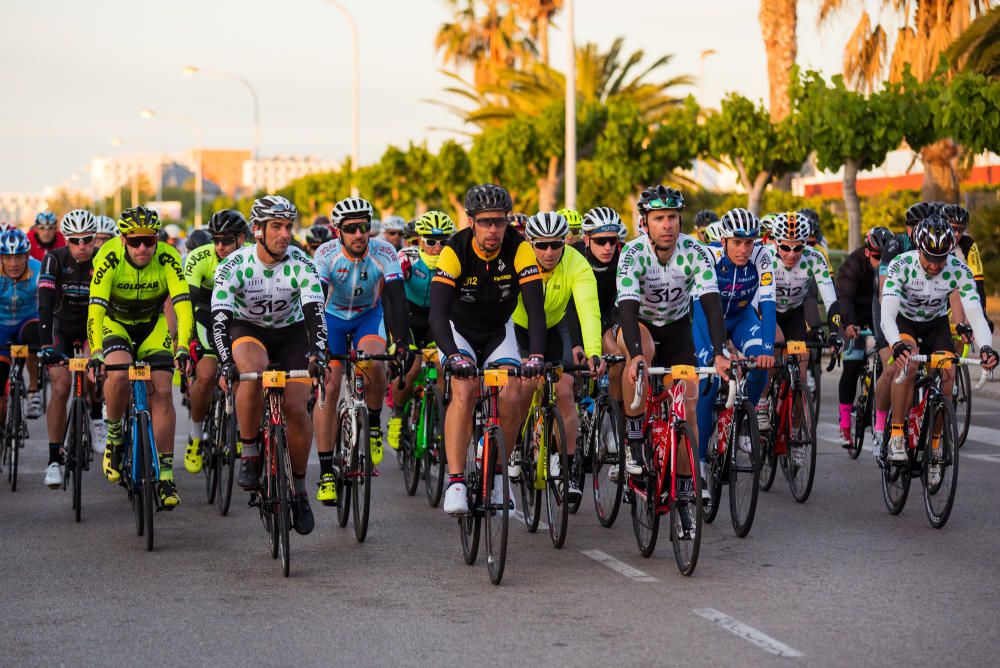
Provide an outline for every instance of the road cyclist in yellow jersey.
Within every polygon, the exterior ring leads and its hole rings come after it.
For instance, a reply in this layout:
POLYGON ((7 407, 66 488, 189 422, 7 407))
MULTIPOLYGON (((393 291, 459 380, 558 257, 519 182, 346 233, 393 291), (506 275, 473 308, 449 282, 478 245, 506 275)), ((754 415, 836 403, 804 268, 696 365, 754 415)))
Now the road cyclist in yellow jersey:
MULTIPOLYGON (((88 312, 87 335, 92 356, 92 375, 107 379, 103 386, 107 410, 108 435, 103 470, 110 481, 117 482, 121 476, 123 418, 129 399, 130 384, 126 370, 104 373, 104 364, 128 364, 141 360, 152 365, 173 363, 183 371, 189 358, 188 347, 193 327, 193 315, 188 287, 177 251, 170 245, 156 240, 161 224, 156 211, 141 206, 123 211, 117 225, 122 235, 105 243, 95 257, 88 312), (168 330, 163 304, 170 298, 177 320, 177 348, 168 330)), ((159 455, 160 476, 156 489, 161 507, 171 509, 180 502, 173 476, 173 448, 176 417, 172 397, 172 373, 155 369, 150 376, 153 389, 149 396, 154 437, 159 455)))

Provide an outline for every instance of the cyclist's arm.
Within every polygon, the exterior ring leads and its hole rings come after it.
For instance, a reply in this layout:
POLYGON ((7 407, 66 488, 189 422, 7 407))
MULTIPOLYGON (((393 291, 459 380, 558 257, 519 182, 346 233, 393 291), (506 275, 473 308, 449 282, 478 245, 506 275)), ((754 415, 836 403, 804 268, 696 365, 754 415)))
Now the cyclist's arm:
POLYGON ((188 350, 194 326, 194 320, 191 296, 177 250, 168 247, 161 259, 155 261, 161 261, 166 277, 168 291, 176 318, 176 341, 178 350, 188 350))
POLYGON ((325 302, 320 279, 315 266, 311 260, 303 251, 297 254, 304 270, 298 280, 298 292, 300 303, 313 350, 309 354, 324 359, 328 344, 328 336, 324 312, 325 302))
POLYGON ((759 296, 759 306, 762 324, 762 346, 765 355, 773 355, 774 349, 774 340, 777 326, 776 319, 776 308, 774 278, 777 270, 776 257, 769 249, 763 247, 758 256, 757 267, 759 279, 759 286, 757 292, 759 296))
POLYGON ((533 249, 527 241, 521 241, 517 248, 514 260, 514 270, 517 275, 524 306, 528 316, 529 355, 544 355, 547 327, 544 300, 544 292, 543 281, 533 249))
POLYGON ((640 304, 639 300, 630 298, 623 299, 619 297, 618 304, 619 322, 624 343, 630 357, 635 357, 642 354, 640 329, 638 319, 640 304))
POLYGON ((384 285, 381 296, 385 307, 385 317, 386 325, 392 340, 397 343, 409 346, 410 340, 408 303, 403 280, 395 280, 384 285))
POLYGON ((119 253, 124 253, 124 249, 120 247, 109 247, 112 242, 108 242, 105 246, 109 250, 96 254, 94 261, 94 272, 90 284, 87 324, 87 333, 88 343, 92 354, 103 353, 103 322, 109 308, 115 269, 124 259, 119 257, 119 253))
MULTIPOLYGON (((210 264, 206 260, 205 250, 193 252, 186 257, 184 264, 184 274, 195 308, 202 308, 211 302, 211 290, 203 287, 206 277, 206 267, 210 264)), ((214 254, 214 248, 207 251, 214 254)))
POLYGON ((972 272, 964 265, 957 270, 958 282, 957 290, 968 321, 973 330, 974 339, 979 347, 988 346, 992 347, 992 334, 985 315, 985 302, 981 301, 977 292, 972 272))
POLYGON ((826 260, 821 255, 814 260, 811 270, 821 298, 827 311, 828 324, 833 332, 839 326, 840 322, 840 309, 837 298, 837 293, 830 274, 829 266, 826 260))
POLYGON ((53 345, 53 316, 57 292, 57 278, 60 272, 59 262, 55 254, 50 252, 46 254, 43 260, 38 282, 39 340, 41 346, 45 347, 53 345))
POLYGON ((573 347, 583 347, 583 337, 580 322, 574 300, 571 298, 562 322, 567 327, 569 334, 570 342, 573 347))
POLYGON ((602 336, 600 316, 601 312, 598 298, 596 278, 588 263, 582 257, 575 273, 570 279, 572 283, 572 297, 571 301, 574 305, 574 311, 579 321, 579 325, 582 336, 584 351, 588 357, 600 356, 602 352, 602 336))
POLYGON ((709 328, 709 333, 713 348, 714 356, 724 355, 728 335, 726 329, 720 292, 706 292, 699 297, 698 304, 703 311, 709 328))
POLYGON ((457 345, 454 338, 450 322, 450 308, 455 295, 456 284, 462 274, 461 262, 458 256, 450 246, 446 246, 442 251, 431 283, 429 300, 430 306, 430 314, 429 318, 432 335, 443 355, 447 357, 458 353, 457 345))
POLYGON ((237 286, 233 279, 237 264, 233 261, 227 261, 220 264, 215 275, 211 311, 211 319, 212 327, 211 334, 215 348, 219 356, 219 362, 223 364, 232 361, 232 342, 230 332, 230 327, 233 316, 237 286))
POLYGON ((858 288, 858 276, 854 264, 848 256, 837 275, 836 288, 837 300, 840 306, 841 316, 844 325, 857 325, 857 318, 855 308, 855 298, 858 288))
POLYGON ((902 280, 904 276, 905 266, 904 262, 893 262, 887 269, 886 275, 881 277, 883 283, 881 305, 881 324, 883 336, 888 343, 890 348, 900 341, 900 336, 896 320, 903 295, 902 294, 902 280))

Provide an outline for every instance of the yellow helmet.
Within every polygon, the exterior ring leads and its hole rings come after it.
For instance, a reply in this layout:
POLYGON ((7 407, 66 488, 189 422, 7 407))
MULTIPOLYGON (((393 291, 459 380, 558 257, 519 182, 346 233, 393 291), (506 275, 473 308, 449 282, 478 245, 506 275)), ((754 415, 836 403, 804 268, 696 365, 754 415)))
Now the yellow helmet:
POLYGON ((450 236, 455 233, 456 227, 453 221, 446 213, 440 211, 432 210, 426 212, 415 221, 415 231, 418 236, 450 236))
POLYGON ((155 234, 159 232, 161 225, 157 212, 152 209, 140 206, 123 210, 117 223, 119 231, 124 235, 134 233, 144 233, 155 234))
POLYGON ((558 211, 557 213, 563 216, 566 220, 569 226, 570 232, 574 234, 579 233, 583 223, 583 218, 580 213, 572 209, 565 208, 558 211))

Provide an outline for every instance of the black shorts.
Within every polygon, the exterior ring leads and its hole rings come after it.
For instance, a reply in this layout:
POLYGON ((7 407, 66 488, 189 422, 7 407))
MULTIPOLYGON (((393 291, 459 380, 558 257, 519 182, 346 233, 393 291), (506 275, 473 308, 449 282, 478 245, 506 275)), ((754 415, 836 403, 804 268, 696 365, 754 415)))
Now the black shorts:
POLYGON ((75 353, 74 348, 74 343, 79 342, 81 349, 88 343, 85 321, 78 324, 56 318, 53 318, 53 347, 56 351, 69 358, 73 357, 75 353))
POLYGON ((949 319, 947 315, 925 322, 913 321, 900 314, 895 319, 901 335, 907 335, 919 343, 919 353, 926 355, 941 351, 954 351, 955 345, 952 338, 949 319))
POLYGON ((251 342, 263 348, 266 352, 270 363, 285 371, 308 369, 308 355, 310 351, 307 328, 305 321, 279 328, 265 328, 251 323, 236 320, 232 323, 230 331, 234 349, 242 342, 251 342))
POLYGON ((804 304, 783 313, 781 312, 776 312, 776 321, 781 330, 786 341, 793 340, 802 341, 806 340, 807 334, 805 314, 805 306, 804 304))
MULTIPOLYGON (((569 328, 563 320, 555 326, 547 330, 546 337, 544 356, 546 362, 563 362, 567 364, 577 363, 572 360, 572 345, 569 328)), ((522 358, 527 358, 529 351, 529 342, 528 329, 515 325, 514 329, 518 347, 522 358)))
POLYGON ((429 319, 429 310, 418 308, 410 303, 409 322, 412 340, 415 346, 419 349, 427 348, 434 340, 431 331, 429 319))
MULTIPOLYGON (((654 366, 669 367, 675 365, 685 365, 698 366, 695 351, 693 328, 690 315, 681 319, 663 326, 658 326, 639 320, 640 324, 646 327, 650 333, 654 344, 654 357, 652 361, 654 366)), ((621 324, 615 324, 612 328, 612 338, 617 340, 621 324)))

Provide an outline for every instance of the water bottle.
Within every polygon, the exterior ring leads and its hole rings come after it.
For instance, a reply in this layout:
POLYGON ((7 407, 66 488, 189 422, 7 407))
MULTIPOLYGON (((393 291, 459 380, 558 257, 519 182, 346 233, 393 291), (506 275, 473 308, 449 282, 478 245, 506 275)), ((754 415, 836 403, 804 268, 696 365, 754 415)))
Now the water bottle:
POLYGON ((586 395, 580 403, 581 407, 589 414, 592 415, 595 409, 595 403, 592 397, 586 395))
POLYGON ((478 468, 482 468, 482 460, 484 445, 484 437, 480 436, 477 443, 476 458, 476 464, 478 468))

